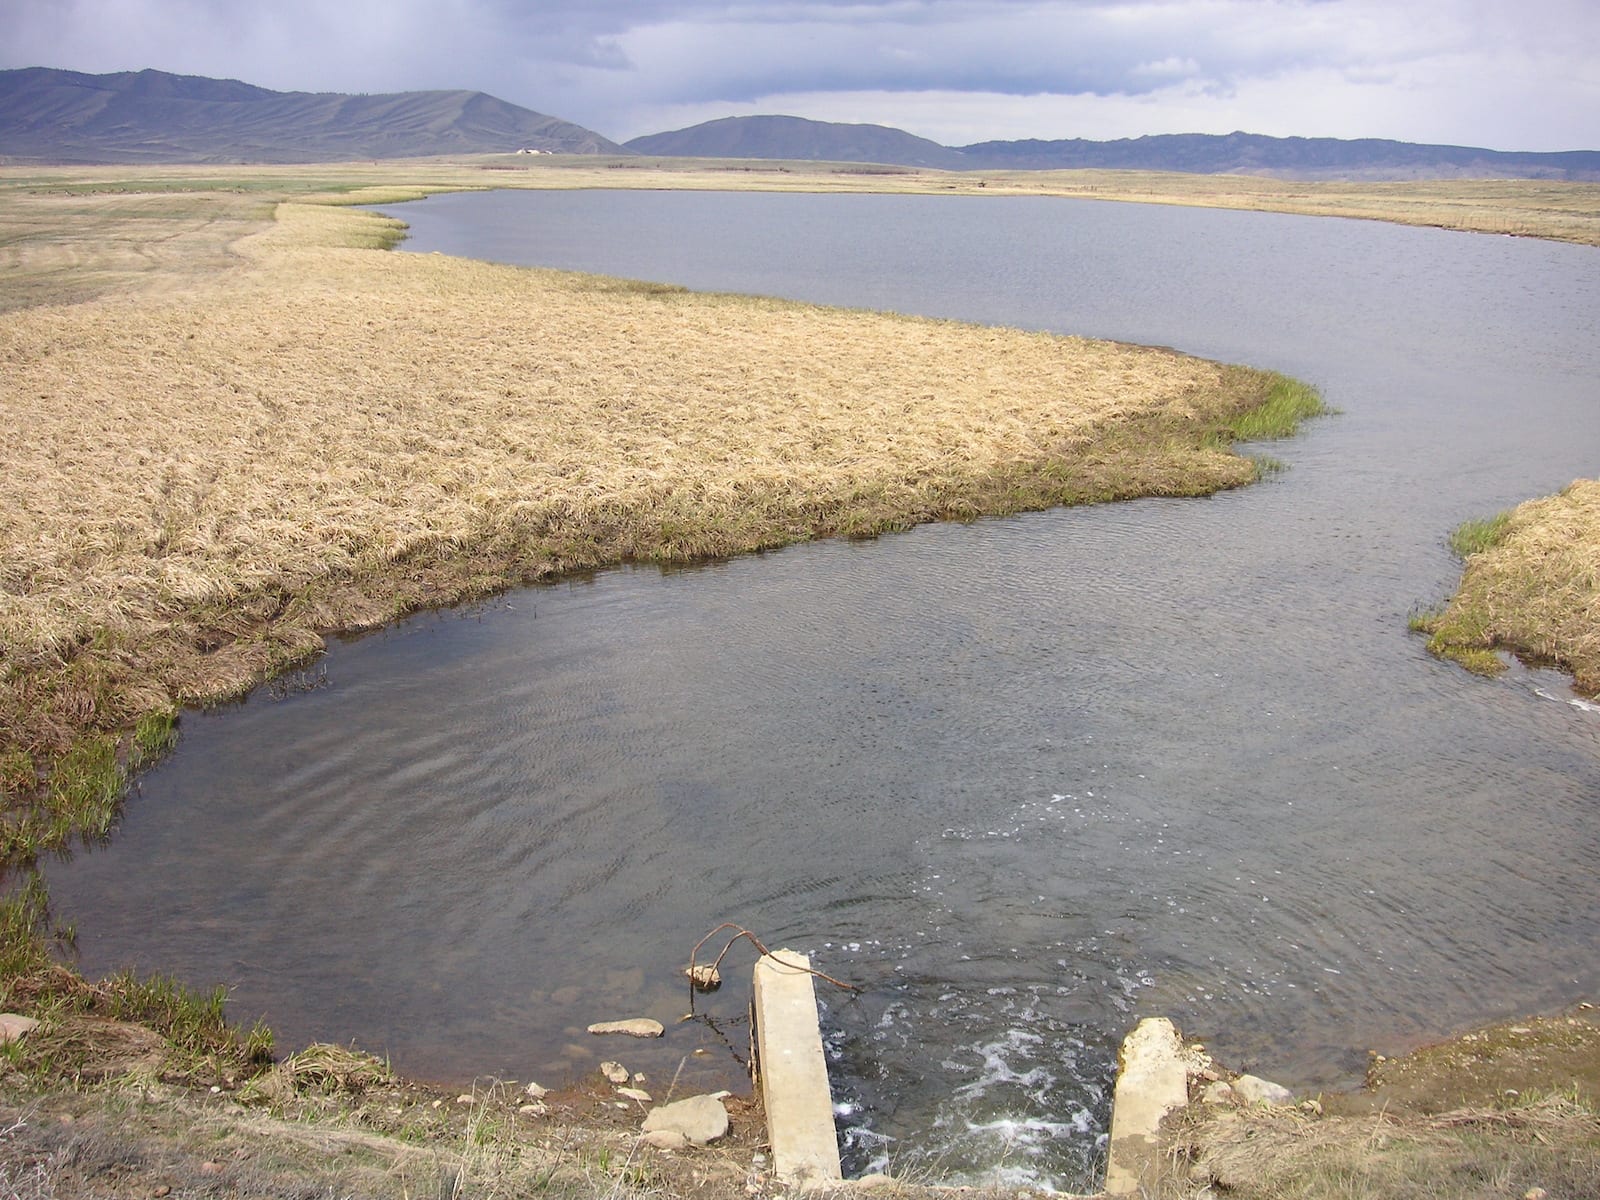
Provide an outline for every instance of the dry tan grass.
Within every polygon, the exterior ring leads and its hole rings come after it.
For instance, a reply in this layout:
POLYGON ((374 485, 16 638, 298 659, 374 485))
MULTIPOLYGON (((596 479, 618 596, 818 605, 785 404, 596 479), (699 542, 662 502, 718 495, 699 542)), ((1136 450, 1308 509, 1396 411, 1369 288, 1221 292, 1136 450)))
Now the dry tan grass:
POLYGON ((1591 1107, 1557 1095, 1516 1107, 1463 1110, 1427 1117, 1381 1113, 1368 1117, 1314 1117, 1293 1109, 1220 1110, 1212 1105, 1187 1110, 1170 1140, 1173 1170, 1151 1196, 1172 1200, 1223 1193, 1245 1200, 1348 1200, 1380 1196, 1400 1200, 1486 1200, 1527 1195, 1592 1196, 1600 1182, 1600 1119, 1591 1107))
MULTIPOLYGON (((88 730, 123 731, 144 714, 235 694, 320 648, 322 632, 373 625, 418 607, 602 563, 726 555, 816 536, 868 534, 925 520, 1144 494, 1195 494, 1250 481, 1255 468, 1220 444, 1225 421, 1262 401, 1275 377, 1144 348, 736 297, 428 256, 373 254, 393 225, 368 213, 291 202, 257 232, 233 242, 192 215, 212 203, 242 222, 253 204, 179 196, 168 224, 185 232, 94 302, 25 308, 0 319, 0 758, 0 782, 27 791, 23 758, 46 763, 88 730)), ((85 262, 119 257, 95 249, 95 220, 116 224, 129 205, 160 230, 157 201, 124 197, 82 217, 85 262)))
POLYGON ((1358 218, 1489 233, 1529 236, 1600 245, 1600 184, 1525 180, 1433 180, 1409 182, 1306 182, 1253 177, 1108 170, 961 172, 851 165, 730 160, 516 156, 481 156, 469 158, 306 166, 0 168, 0 193, 16 190, 91 192, 99 188, 216 187, 236 202, 273 188, 293 195, 326 188, 371 188, 371 202, 391 202, 395 188, 405 192, 489 187, 547 189, 618 188, 998 195, 1049 195, 1358 218))
POLYGON ((144 195, 119 193, 73 196, 13 188, 0 190, 0 288, 0 313, 43 303, 70 303, 135 283, 157 286, 187 286, 196 273, 220 271, 238 263, 228 249, 239 237, 270 222, 272 204, 231 192, 144 195))
POLYGON ((1431 635, 1430 648, 1478 670, 1496 671, 1500 664, 1491 651, 1503 648, 1535 662, 1557 665, 1573 673, 1577 687, 1590 695, 1600 694, 1600 481, 1580 479, 1555 496, 1529 501, 1510 511, 1493 545, 1468 557, 1458 590, 1443 613, 1422 622, 1431 635))

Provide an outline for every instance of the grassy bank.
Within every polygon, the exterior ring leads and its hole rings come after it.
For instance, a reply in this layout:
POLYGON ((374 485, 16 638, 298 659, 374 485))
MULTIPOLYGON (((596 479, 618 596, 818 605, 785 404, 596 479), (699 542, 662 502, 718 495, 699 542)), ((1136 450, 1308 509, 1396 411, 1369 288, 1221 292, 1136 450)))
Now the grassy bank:
POLYGON ((1531 662, 1559 667, 1573 674, 1577 688, 1589 695, 1600 694, 1600 481, 1578 480, 1555 496, 1530 501, 1488 520, 1468 522, 1452 535, 1452 546, 1464 560, 1463 576, 1455 594, 1443 609, 1414 618, 1413 627, 1429 635, 1429 650, 1480 673, 1495 674, 1504 668, 1497 651, 1508 651, 1531 662))
POLYGON ((398 228, 383 217, 319 204, 277 203, 264 221, 261 192, 204 195, 234 215, 194 224, 195 195, 178 189, 164 217, 161 196, 65 197, 81 233, 52 241, 36 295, 48 295, 83 262, 90 278, 132 231, 181 226, 154 263, 89 302, 22 307, 0 317, 0 406, 0 780, 7 794, 2 846, 11 859, 109 828, 121 779, 168 740, 176 708, 228 699, 320 651, 324 633, 373 627, 406 612, 610 563, 714 558, 816 537, 872 535, 926 521, 1148 495, 1198 495, 1252 481, 1258 466, 1228 449, 1235 438, 1280 435, 1320 406, 1311 390, 1277 376, 1150 349, 423 256, 374 253, 398 228))
POLYGON ((1591 1004, 1565 1014, 1513 1021, 1477 1030, 1392 1058, 1374 1055, 1363 1088, 1309 1099, 1295 1107, 1245 1107, 1197 1102, 1171 1117, 1165 1141, 1170 1169, 1149 1200, 1186 1200, 1222 1194, 1242 1200, 1351 1200, 1356 1197, 1384 1197, 1390 1200, 1494 1200, 1503 1196, 1550 1200, 1600 1195, 1600 1025, 1591 1004))
MULTIPOLYGON (((64 1011, 0 1054, 0 1190, 31 1200, 56 1196, 495 1197, 702 1197, 725 1200, 793 1194, 773 1179, 760 1111, 746 1101, 730 1099, 731 1133, 710 1147, 674 1153, 652 1149, 640 1140, 641 1103, 622 1104, 597 1073, 530 1102, 519 1081, 484 1079, 466 1091, 441 1091, 397 1077, 380 1061, 342 1047, 312 1046, 265 1070, 244 1071, 223 1060, 203 1071, 175 1039, 135 1020, 64 1011)), ((1198 1200, 1223 1194, 1245 1200, 1497 1200, 1504 1197, 1578 1198, 1600 1193, 1600 1030, 1591 1007, 1524 1020, 1470 1032, 1392 1059, 1374 1055, 1364 1087, 1278 1108, 1203 1102, 1198 1095, 1162 1129, 1163 1171, 1139 1193, 1146 1200, 1198 1200)), ((927 1200, 950 1196, 926 1178, 875 1187, 872 1194, 927 1200)), ((967 1191, 975 1199, 1036 1196, 1037 1192, 967 1191)), ((658 1098, 672 1096, 668 1081, 651 1081, 658 1098)), ((823 1197, 862 1194, 842 1187, 823 1197)))

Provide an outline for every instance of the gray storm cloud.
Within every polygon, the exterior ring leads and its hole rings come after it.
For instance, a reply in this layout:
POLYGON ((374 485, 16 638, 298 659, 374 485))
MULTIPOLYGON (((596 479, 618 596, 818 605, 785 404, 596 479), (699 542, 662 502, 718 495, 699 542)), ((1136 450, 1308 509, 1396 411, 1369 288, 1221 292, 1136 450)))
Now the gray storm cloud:
POLYGON ((11 0, 0 66, 47 65, 97 72, 145 67, 238 78, 279 89, 349 91, 471 87, 623 137, 710 116, 756 109, 897 123, 911 113, 927 137, 996 123, 984 136, 1110 136, 1221 124, 1258 130, 1521 144, 1520 148, 1575 148, 1600 108, 1600 8, 1586 0, 1421 0, 1403 5, 1377 0, 887 0, 719 3, 685 0, 512 3, 507 0, 290 0, 244 7, 231 0, 11 0), (1050 121, 1101 122, 1103 130, 1047 129, 1050 121))

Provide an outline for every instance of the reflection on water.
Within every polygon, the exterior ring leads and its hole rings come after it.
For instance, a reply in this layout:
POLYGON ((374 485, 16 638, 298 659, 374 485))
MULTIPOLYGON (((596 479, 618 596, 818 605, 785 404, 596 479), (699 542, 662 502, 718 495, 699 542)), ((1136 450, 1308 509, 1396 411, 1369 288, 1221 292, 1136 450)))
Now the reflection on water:
MULTIPOLYGON (((820 989, 851 1159, 964 1178, 1082 1180, 1105 1127, 1116 1042, 1139 1014, 1166 1013, 1229 1060, 1302 1087, 1353 1081, 1367 1051, 1594 992, 1600 943, 1599 717, 1543 672, 1486 682, 1431 660, 1404 627, 1408 608, 1439 598, 1455 576, 1442 536, 1456 522, 1559 487, 1595 464, 1600 353, 1585 315, 1600 310, 1600 257, 1588 249, 1324 220, 1050 201, 589 194, 443 197, 407 208, 418 248, 462 252, 460 229, 482 234, 477 253, 505 256, 503 238, 537 235, 535 257, 634 275, 1107 334, 1277 367, 1316 381, 1343 413, 1272 451, 1292 468, 1258 487, 1199 501, 1149 501, 921 529, 871 542, 813 544, 684 571, 621 569, 410 622, 330 649, 323 685, 184 719, 181 749, 146 779, 111 847, 51 872, 60 916, 77 921, 87 970, 131 962, 231 984, 237 1015, 264 1014, 288 1043, 356 1038, 420 1076, 558 1080, 611 1057, 683 1088, 728 1079, 748 1030, 674 1023, 689 1007, 681 966, 704 931, 732 919, 865 989, 857 996, 820 989), (637 1014, 664 1021, 665 1039, 620 1047, 583 1035, 587 1022, 637 1014)), ((745 955, 733 983, 697 1007, 734 1022, 743 1015, 745 955)))

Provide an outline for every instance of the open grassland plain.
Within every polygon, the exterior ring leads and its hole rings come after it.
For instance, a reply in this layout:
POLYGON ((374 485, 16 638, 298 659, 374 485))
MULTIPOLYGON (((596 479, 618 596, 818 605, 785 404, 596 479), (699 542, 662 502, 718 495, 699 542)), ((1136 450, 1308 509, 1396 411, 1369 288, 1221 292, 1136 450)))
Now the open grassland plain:
POLYGON ((1429 635, 1429 649, 1480 673, 1495 674, 1504 668, 1497 651, 1508 651, 1534 664, 1557 666, 1573 674, 1576 688, 1590 696, 1600 694, 1600 480, 1577 480, 1557 495, 1529 501, 1491 519, 1466 523, 1452 535, 1452 545, 1466 562, 1457 592, 1442 610, 1416 616, 1413 626, 1429 635))
MULTIPOLYGON (((230 242, 214 220, 195 225, 195 196, 178 190, 171 219, 190 242, 97 300, 12 309, 0 327, 0 782, 8 796, 0 846, 11 859, 110 827, 121 767, 164 748, 177 707, 231 698, 320 650, 325 632, 373 627, 406 612, 619 561, 677 562, 739 553, 820 536, 864 536, 931 521, 1144 495, 1198 495, 1251 482, 1260 466, 1228 449, 1234 438, 1279 435, 1320 407, 1314 391, 1278 376, 1153 349, 724 295, 446 258, 374 253, 398 232, 395 221, 347 208, 288 202, 230 242)), ((122 225, 142 197, 77 210, 90 247, 97 221, 122 225)), ((96 256, 68 248, 51 251, 82 263, 96 256)))
MULTIPOLYGON (((109 196, 178 193, 201 197, 191 238, 223 237, 225 229, 204 229, 208 219, 266 218, 272 196, 342 193, 350 203, 381 203, 441 191, 493 188, 530 189, 604 188, 892 193, 989 196, 1042 195, 1342 217, 1600 245, 1600 184, 1536 180, 1425 180, 1405 182, 1294 181, 1255 176, 1212 176, 1164 172, 1091 170, 958 172, 873 164, 630 157, 498 155, 312 166, 0 167, 0 195, 8 205, 20 194, 32 194, 46 213, 53 198, 72 196, 97 204, 109 196)), ((14 230, 0 236, 0 253, 6 252, 14 230)), ((137 254, 164 254, 164 248, 146 247, 137 254)))

